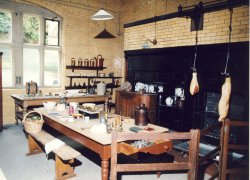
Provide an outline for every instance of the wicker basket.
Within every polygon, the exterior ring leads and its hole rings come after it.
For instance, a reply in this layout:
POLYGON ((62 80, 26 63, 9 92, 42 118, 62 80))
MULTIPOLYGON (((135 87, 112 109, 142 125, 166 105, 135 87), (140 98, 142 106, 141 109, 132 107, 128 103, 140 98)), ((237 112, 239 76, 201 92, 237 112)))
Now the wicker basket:
POLYGON ((41 131, 43 123, 44 123, 43 118, 43 117, 39 112, 35 111, 31 111, 29 112, 24 116, 23 121, 24 128, 27 133, 37 133, 41 131), (40 115, 41 119, 39 120, 33 120, 29 118, 28 117, 29 113, 30 114, 32 113, 36 113, 40 115))

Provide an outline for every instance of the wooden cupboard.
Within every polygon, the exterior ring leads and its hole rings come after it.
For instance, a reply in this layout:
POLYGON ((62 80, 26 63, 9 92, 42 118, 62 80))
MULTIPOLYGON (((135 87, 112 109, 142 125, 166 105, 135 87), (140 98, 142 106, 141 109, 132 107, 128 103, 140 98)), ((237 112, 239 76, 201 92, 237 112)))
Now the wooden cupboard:
POLYGON ((150 123, 155 124, 156 120, 157 94, 146 94, 135 92, 130 92, 117 90, 116 92, 115 105, 115 113, 117 114, 121 114, 121 115, 134 118, 134 112, 137 107, 141 104, 143 103, 147 107, 149 114, 148 116, 150 120, 150 123))

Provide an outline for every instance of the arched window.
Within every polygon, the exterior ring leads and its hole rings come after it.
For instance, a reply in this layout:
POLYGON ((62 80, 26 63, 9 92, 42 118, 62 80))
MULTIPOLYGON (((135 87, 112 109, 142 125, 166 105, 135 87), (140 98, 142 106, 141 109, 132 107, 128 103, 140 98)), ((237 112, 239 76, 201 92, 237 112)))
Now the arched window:
POLYGON ((60 35, 61 29, 60 31, 61 18, 54 13, 40 7, 32 5, 5 1, 1 1, 0 6, 0 52, 3 52, 3 87, 8 88, 23 88, 26 82, 33 81, 37 82, 40 87, 61 87, 61 66, 62 62, 61 57, 60 35))

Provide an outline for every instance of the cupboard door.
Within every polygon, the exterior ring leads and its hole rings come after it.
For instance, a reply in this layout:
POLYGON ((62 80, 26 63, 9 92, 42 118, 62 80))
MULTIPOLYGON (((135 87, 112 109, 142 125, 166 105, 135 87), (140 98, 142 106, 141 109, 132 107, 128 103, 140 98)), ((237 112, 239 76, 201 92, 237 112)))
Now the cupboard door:
POLYGON ((137 107, 141 104, 145 104, 148 110, 148 116, 150 120, 150 124, 151 123, 155 124, 156 116, 157 95, 158 94, 145 94, 134 92, 129 92, 116 90, 116 97, 115 102, 116 106, 115 111, 116 114, 120 114, 123 116, 134 118, 134 113, 137 107))

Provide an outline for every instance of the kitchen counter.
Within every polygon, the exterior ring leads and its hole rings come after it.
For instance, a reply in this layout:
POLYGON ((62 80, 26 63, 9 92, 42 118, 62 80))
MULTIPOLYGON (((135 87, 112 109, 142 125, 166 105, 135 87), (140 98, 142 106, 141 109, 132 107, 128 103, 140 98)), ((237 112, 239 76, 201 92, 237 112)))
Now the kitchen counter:
POLYGON ((38 107, 43 106, 43 102, 48 101, 55 101, 56 103, 60 103, 60 99, 64 97, 66 98, 66 102, 71 102, 84 103, 89 102, 98 103, 96 102, 105 104, 105 107, 107 107, 108 101, 108 96, 106 95, 102 95, 88 94, 78 93, 80 94, 59 96, 50 95, 52 96, 47 95, 39 96, 29 96, 25 94, 14 94, 10 96, 14 99, 15 107, 15 114, 16 124, 18 124, 18 120, 22 120, 24 116, 29 110, 35 108, 33 107, 38 107))

